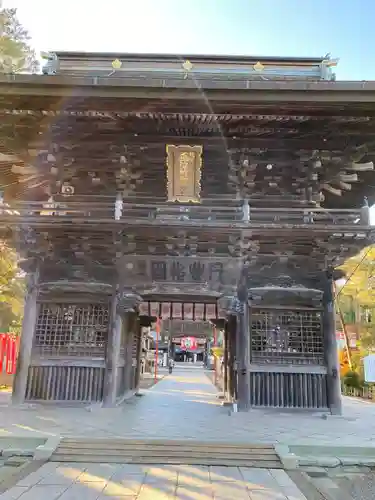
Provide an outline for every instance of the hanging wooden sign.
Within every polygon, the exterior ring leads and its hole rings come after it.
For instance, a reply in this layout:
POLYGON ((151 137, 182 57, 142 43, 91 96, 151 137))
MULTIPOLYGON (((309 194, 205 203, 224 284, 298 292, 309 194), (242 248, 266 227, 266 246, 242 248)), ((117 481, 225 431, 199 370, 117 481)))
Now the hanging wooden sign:
POLYGON ((193 320, 193 312, 194 306, 193 304, 185 303, 184 304, 184 310, 183 312, 184 320, 193 320))
POLYGON ((216 318, 216 304, 206 304, 206 311, 205 315, 207 319, 212 319, 216 318))
POLYGON ((176 319, 182 319, 183 316, 182 311, 182 304, 180 303, 173 303, 172 306, 172 317, 176 319))
POLYGON ((161 318, 164 319, 170 319, 171 315, 171 303, 167 302, 162 302, 161 305, 161 318))
POLYGON ((168 201, 175 202, 188 203, 192 202, 196 203, 200 202, 202 154, 202 146, 171 145, 167 145, 166 149, 167 155, 167 183, 168 201))
POLYGON ((159 317, 160 309, 160 303, 158 302, 151 302, 150 305, 150 315, 152 316, 159 317))
POLYGON ((141 302, 139 306, 139 313, 142 317, 142 315, 148 316, 150 312, 149 311, 149 303, 147 302, 141 302))
POLYGON ((195 320, 202 320, 202 322, 205 318, 205 305, 200 303, 196 303, 195 306, 195 320))
POLYGON ((161 302, 151 302, 145 301, 140 304, 139 309, 140 315, 149 315, 154 317, 158 317, 164 320, 204 321, 208 321, 212 319, 225 318, 227 314, 225 310, 218 309, 217 304, 191 303, 167 302, 169 301, 161 302))

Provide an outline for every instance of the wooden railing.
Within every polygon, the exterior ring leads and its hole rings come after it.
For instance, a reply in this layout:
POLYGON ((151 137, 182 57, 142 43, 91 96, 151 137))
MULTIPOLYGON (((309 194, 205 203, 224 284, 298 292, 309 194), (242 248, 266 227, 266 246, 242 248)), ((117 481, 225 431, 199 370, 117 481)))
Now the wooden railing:
POLYGON ((368 401, 375 402, 375 386, 374 384, 368 385, 359 389, 355 388, 348 387, 344 384, 343 383, 342 391, 343 395, 357 398, 364 399, 368 401))
POLYGON ((238 202, 227 203, 220 205, 209 204, 141 203, 117 202, 112 200, 103 202, 89 202, 66 201, 49 203, 43 202, 21 202, 0 205, 0 223, 39 222, 53 220, 103 223, 108 221, 136 223, 135 222, 155 221, 187 224, 192 223, 221 224, 219 223, 254 225, 308 225, 329 226, 333 225, 363 227, 369 227, 369 207, 351 210, 347 209, 302 208, 266 208, 254 207, 238 202))

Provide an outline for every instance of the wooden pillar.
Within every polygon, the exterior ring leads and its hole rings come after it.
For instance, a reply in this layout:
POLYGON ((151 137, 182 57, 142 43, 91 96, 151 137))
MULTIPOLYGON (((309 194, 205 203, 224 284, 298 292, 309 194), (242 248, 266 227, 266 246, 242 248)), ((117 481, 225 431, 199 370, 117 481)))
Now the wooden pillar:
POLYGON ((112 298, 111 305, 111 319, 106 348, 106 363, 104 381, 103 406, 108 407, 115 406, 117 397, 117 391, 119 380, 119 366, 121 342, 122 319, 118 311, 118 296, 117 291, 115 291, 112 298))
POLYGON ((25 400, 28 377, 32 354, 32 349, 37 319, 38 278, 40 274, 36 271, 28 277, 28 284, 24 307, 24 313, 18 358, 17 361, 17 367, 13 385, 12 400, 12 404, 22 404, 25 400))
POLYGON ((247 411, 250 407, 250 375, 249 371, 250 359, 250 332, 249 328, 250 324, 247 287, 244 285, 239 288, 238 293, 237 324, 236 334, 237 340, 237 357, 238 379, 238 409, 241 411, 247 411))
POLYGON ((228 399, 228 362, 229 358, 228 353, 228 346, 229 348, 228 341, 228 323, 226 320, 224 328, 224 374, 223 390, 225 398, 228 399))
POLYGON ((137 332, 136 330, 137 338, 137 344, 136 355, 137 363, 135 377, 135 389, 139 390, 139 386, 141 377, 141 363, 142 341, 142 327, 141 329, 139 318, 137 318, 137 332))
POLYGON ((232 317, 229 317, 228 322, 228 329, 227 327, 228 333, 227 339, 228 341, 228 353, 227 376, 227 384, 228 396, 228 400, 232 401, 233 397, 233 359, 232 350, 233 346, 232 337, 232 317))
POLYGON ((133 368, 132 364, 133 354, 133 337, 135 316, 135 312, 126 312, 127 320, 127 327, 125 331, 125 348, 124 352, 125 366, 124 371, 125 369, 125 391, 130 391, 133 387, 133 368))
POLYGON ((232 401, 237 400, 237 381, 236 358, 236 319, 234 315, 230 317, 229 341, 230 351, 229 349, 230 363, 230 368, 229 372, 230 378, 229 383, 230 393, 232 401))
POLYGON ((342 411, 341 385, 340 382, 340 368, 336 335, 335 312, 333 290, 333 281, 331 273, 327 273, 324 286, 323 305, 323 330, 325 351, 325 355, 327 366, 327 382, 328 404, 332 414, 341 415, 342 411))
POLYGON ((367 199, 366 202, 363 207, 362 205, 360 219, 361 225, 365 226, 369 226, 371 225, 370 218, 370 208, 368 204, 367 199))

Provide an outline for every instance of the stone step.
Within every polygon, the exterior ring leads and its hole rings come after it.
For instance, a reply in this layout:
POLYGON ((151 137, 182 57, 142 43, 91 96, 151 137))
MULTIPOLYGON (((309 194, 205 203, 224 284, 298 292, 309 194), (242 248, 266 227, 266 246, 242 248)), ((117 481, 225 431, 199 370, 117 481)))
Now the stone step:
POLYGON ((90 458, 99 454, 106 457, 114 455, 134 460, 138 458, 149 457, 165 460, 171 457, 174 459, 183 459, 190 458, 195 460, 200 459, 210 459, 214 457, 221 460, 223 459, 227 459, 243 461, 277 461, 278 459, 277 455, 245 454, 211 453, 207 452, 181 451, 167 451, 161 450, 157 451, 153 450, 106 450, 106 451, 91 449, 93 450, 79 450, 63 449, 59 448, 56 453, 60 455, 72 455, 77 454, 87 457, 87 462, 90 462, 90 458))
POLYGON ((324 496, 316 488, 312 483, 310 477, 306 473, 298 471, 288 471, 288 474, 293 481, 307 500, 326 500, 324 496))
POLYGON ((253 468, 276 469, 281 469, 282 465, 278 459, 273 461, 261 461, 246 459, 235 459, 224 457, 220 458, 182 457, 150 457, 142 456, 134 457, 121 455, 94 455, 64 454, 57 453, 51 456, 51 461, 56 462, 83 463, 108 463, 125 464, 130 463, 134 464, 157 465, 163 464, 178 465, 215 466, 242 467, 253 468))
POLYGON ((316 488, 323 496, 327 500, 352 500, 352 496, 348 494, 347 490, 342 488, 330 477, 324 478, 311 478, 311 482, 316 488))
POLYGON ((167 455, 170 453, 179 455, 194 454, 202 456, 207 455, 211 456, 212 454, 239 457, 263 456, 267 459, 274 456, 277 456, 275 452, 271 453, 267 450, 264 452, 261 450, 237 450, 233 452, 231 451, 216 449, 209 450, 189 448, 190 447, 177 448, 173 448, 169 446, 165 448, 161 447, 109 447, 104 449, 96 447, 80 447, 80 448, 60 446, 57 452, 72 453, 78 451, 82 454, 91 454, 100 451, 109 454, 113 453, 118 454, 148 454, 167 455))
POLYGON ((269 445, 237 445, 222 443, 206 443, 190 441, 163 441, 114 439, 63 438, 51 458, 52 461, 71 462, 84 462, 156 464, 217 465, 268 468, 281 468, 281 463, 273 447, 269 445))
POLYGON ((139 440, 113 437, 115 438, 88 438, 82 437, 72 438, 63 437, 59 445, 68 445, 80 446, 89 444, 93 444, 96 446, 106 446, 114 444, 119 445, 117 444, 133 446, 167 446, 178 447, 185 446, 197 448, 209 449, 214 448, 240 450, 257 449, 274 451, 274 446, 269 444, 249 444, 217 442, 205 442, 189 440, 139 440))
MULTIPOLYGON (((311 475, 307 472, 293 471, 288 471, 288 474, 306 498, 308 500, 354 500, 350 493, 350 489, 353 481, 347 478, 339 477, 319 476, 311 475)), ((369 496, 358 496, 358 498, 373 498, 373 494, 369 496)))

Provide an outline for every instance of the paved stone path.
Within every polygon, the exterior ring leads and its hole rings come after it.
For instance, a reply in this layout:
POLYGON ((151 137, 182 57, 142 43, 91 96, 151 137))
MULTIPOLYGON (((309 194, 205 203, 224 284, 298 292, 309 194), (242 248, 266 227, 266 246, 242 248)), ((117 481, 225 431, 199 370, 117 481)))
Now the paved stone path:
POLYGON ((65 464, 47 463, 37 471, 24 478, 15 486, 0 496, 0 500, 57 500, 98 500, 111 499, 136 500, 213 500, 305 500, 304 496, 285 472, 281 470, 249 469, 245 468, 181 466, 151 466, 104 464, 65 464))
POLYGON ((177 368, 149 390, 143 390, 144 396, 132 398, 121 407, 110 409, 96 407, 90 408, 60 408, 55 406, 27 405, 23 408, 13 408, 4 401, 0 408, 0 436, 49 436, 53 435, 76 436, 119 437, 161 439, 187 439, 245 443, 326 444, 330 446, 359 445, 375 446, 375 404, 348 398, 344 398, 344 416, 323 419, 320 414, 311 415, 299 412, 280 412, 269 410, 253 410, 248 413, 240 413, 228 415, 228 409, 221 407, 216 395, 216 390, 201 368, 185 366, 177 368))

